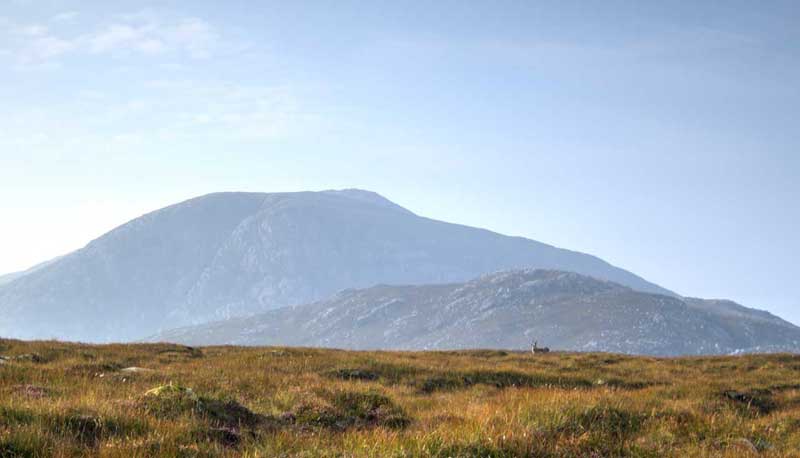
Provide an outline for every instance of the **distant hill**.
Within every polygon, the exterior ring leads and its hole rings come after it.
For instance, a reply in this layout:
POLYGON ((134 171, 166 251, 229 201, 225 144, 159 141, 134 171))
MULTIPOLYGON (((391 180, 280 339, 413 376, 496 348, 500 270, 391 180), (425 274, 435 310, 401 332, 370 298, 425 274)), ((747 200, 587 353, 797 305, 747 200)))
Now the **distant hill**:
POLYGON ((155 336, 150 340, 200 345, 218 344, 315 346, 354 349, 452 349, 475 348, 528 349, 532 340, 559 350, 600 351, 658 355, 721 354, 741 352, 778 351, 800 351, 800 328, 765 312, 746 308, 734 303, 681 298, 637 291, 615 283, 573 273, 548 270, 518 270, 487 275, 466 283, 422 286, 376 286, 368 289, 344 291, 327 300, 304 306, 283 308, 259 315, 175 330, 155 336))
POLYGON ((459 282, 493 271, 518 268, 544 268, 566 270, 610 280, 641 291, 672 295, 669 291, 595 257, 558 248, 524 238, 506 236, 485 230, 423 218, 372 192, 357 190, 286 193, 220 193, 203 196, 158 210, 124 224, 77 251, 0 286, 0 335, 18 338, 53 338, 89 341, 127 341, 166 329, 261 312, 280 307, 317 301, 345 288, 362 288, 380 284, 419 284, 459 282))

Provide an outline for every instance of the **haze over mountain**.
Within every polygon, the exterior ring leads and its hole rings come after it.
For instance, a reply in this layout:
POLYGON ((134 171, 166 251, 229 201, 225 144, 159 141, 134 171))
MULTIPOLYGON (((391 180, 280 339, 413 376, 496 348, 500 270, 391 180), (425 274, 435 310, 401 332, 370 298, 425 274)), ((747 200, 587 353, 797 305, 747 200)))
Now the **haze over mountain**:
POLYGON ((800 347, 800 328, 768 313, 743 307, 732 302, 689 299, 636 291, 618 284, 573 273, 548 270, 518 270, 490 274, 465 283, 417 286, 376 286, 369 289, 344 291, 327 300, 303 306, 283 308, 255 316, 174 330, 152 337, 151 341, 166 341, 197 345, 221 344, 309 346, 354 349, 438 349, 489 348, 527 349, 533 339, 559 350, 600 351, 661 355, 712 354, 742 352, 799 351, 800 347))
POLYGON ((25 270, 17 272, 13 272, 1 275, 0 276, 0 285, 12 282, 12 281, 32 273, 49 265, 57 261, 61 257, 57 257, 46 261, 42 262, 35 265, 25 270))
POLYGON ((345 288, 363 288, 378 284, 420 284, 460 282, 488 272, 517 268, 542 268, 567 270, 609 280, 640 291, 673 295, 669 291, 595 257, 530 240, 421 217, 372 192, 357 190, 287 193, 220 193, 206 195, 158 210, 124 224, 74 252, 0 285, 0 335, 19 338, 54 338, 89 341, 122 341, 135 339, 167 329, 267 311, 280 307, 317 301, 345 288))

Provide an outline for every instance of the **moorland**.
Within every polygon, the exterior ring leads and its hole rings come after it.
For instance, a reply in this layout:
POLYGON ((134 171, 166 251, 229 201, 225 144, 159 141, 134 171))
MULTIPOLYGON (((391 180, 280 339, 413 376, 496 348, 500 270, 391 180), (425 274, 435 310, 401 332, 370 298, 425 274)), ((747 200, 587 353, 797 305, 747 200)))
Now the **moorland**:
POLYGON ((0 340, 0 457, 141 456, 354 457, 684 457, 800 456, 800 356, 790 354, 657 358, 601 353, 537 353, 490 350, 418 352, 362 352, 307 348, 259 347, 191 347, 168 344, 124 344, 94 345, 44 341, 0 340))

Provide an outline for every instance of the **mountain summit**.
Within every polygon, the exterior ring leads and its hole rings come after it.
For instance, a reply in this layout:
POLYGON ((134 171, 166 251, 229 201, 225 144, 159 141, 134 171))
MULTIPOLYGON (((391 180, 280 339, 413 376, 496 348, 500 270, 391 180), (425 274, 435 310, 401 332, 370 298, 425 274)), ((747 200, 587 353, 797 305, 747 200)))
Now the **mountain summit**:
POLYGON ((335 191, 282 193, 216 193, 199 197, 146 214, 115 229, 74 252, 0 286, 0 335, 21 338, 52 338, 91 341, 122 341, 135 339, 166 329, 260 312, 319 300, 345 288, 363 288, 379 284, 421 284, 459 282, 493 271, 518 268, 544 268, 571 271, 619 283, 635 290, 672 295, 669 291, 591 255, 560 249, 532 240, 421 217, 373 192, 352 189, 335 191))

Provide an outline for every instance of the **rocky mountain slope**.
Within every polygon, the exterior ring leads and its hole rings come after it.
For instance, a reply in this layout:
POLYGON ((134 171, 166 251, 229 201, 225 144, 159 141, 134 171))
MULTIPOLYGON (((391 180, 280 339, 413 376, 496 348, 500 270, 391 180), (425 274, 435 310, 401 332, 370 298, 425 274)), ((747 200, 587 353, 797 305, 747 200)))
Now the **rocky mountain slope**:
POLYGON ((423 284, 464 281, 482 274, 503 269, 534 267, 568 270, 610 280, 643 291, 672 294, 664 289, 590 255, 561 249, 531 240, 420 217, 374 193, 357 190, 289 193, 220 193, 203 196, 147 214, 117 228, 79 250, 0 286, 0 335, 18 338, 54 338, 89 341, 122 341, 140 338, 161 330, 261 312, 283 306, 317 301, 345 288, 363 288, 378 284, 423 284))
POLYGON ((155 336, 150 340, 176 342, 194 345, 219 344, 317 346, 357 349, 441 349, 486 348, 527 349, 533 339, 556 350, 602 351, 658 355, 717 354, 765 351, 800 351, 800 328, 765 312, 746 308, 730 302, 683 299, 672 296, 640 292, 615 283, 573 273, 548 270, 517 270, 486 275, 466 283, 422 286, 376 286, 368 289, 344 291, 327 300, 303 306, 284 308, 255 316, 174 330, 155 336))

